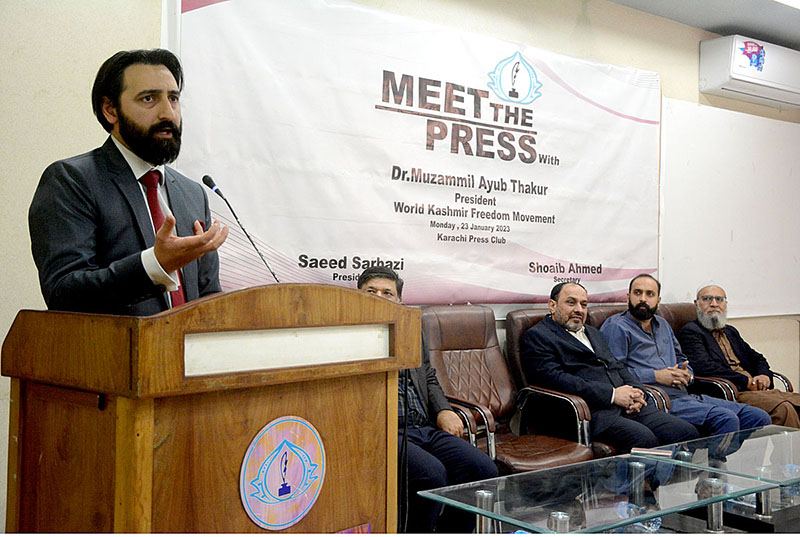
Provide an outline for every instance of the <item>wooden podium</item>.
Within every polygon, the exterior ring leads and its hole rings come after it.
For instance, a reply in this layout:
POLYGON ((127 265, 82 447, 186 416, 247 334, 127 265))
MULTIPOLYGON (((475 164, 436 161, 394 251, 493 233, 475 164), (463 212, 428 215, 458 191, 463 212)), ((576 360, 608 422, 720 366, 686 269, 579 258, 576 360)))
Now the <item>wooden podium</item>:
POLYGON ((317 501, 304 517, 285 532, 337 532, 367 525, 372 532, 396 532, 397 410, 397 370, 420 365, 420 311, 356 291, 327 285, 279 284, 214 295, 150 317, 135 317, 21 310, 2 347, 2 374, 12 377, 6 530, 30 532, 267 532, 248 517, 240 495, 240 469, 250 442, 268 423, 282 416, 299 416, 314 425, 326 449, 326 471, 317 501))

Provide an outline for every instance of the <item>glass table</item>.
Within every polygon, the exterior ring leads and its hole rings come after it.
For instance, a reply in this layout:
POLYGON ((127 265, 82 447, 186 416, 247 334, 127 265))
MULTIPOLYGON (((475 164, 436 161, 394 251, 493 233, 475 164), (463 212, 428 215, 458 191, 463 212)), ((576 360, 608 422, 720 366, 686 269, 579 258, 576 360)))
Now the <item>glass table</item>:
POLYGON ((775 483, 743 474, 727 473, 722 479, 717 472, 705 472, 671 455, 683 450, 681 446, 667 452, 670 456, 661 458, 623 455, 548 469, 512 475, 420 492, 421 496, 471 512, 478 516, 478 532, 499 532, 499 523, 531 532, 544 533, 567 532, 600 532, 628 526, 635 531, 657 531, 661 525, 661 517, 690 509, 706 506, 710 514, 717 511, 721 517, 722 501, 759 493, 776 487, 775 483))
MULTIPOLYGON (((686 443, 663 446, 665 457, 691 469, 693 474, 716 477, 725 481, 730 476, 750 477, 776 486, 771 490, 725 502, 726 521, 731 522, 737 517, 756 522, 752 524, 742 523, 735 526, 752 531, 797 531, 800 527, 800 430, 771 425, 765 427, 700 439, 686 443)), ((642 455, 653 460, 666 460, 655 455, 642 455)))

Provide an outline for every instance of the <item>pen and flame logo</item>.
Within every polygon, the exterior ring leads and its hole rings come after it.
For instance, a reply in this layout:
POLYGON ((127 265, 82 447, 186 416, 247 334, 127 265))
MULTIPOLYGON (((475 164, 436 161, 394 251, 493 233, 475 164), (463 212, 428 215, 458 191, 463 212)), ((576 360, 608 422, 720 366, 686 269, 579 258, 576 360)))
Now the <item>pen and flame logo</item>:
POLYGON ((319 495, 324 479, 326 466, 324 448, 319 434, 310 422, 295 416, 288 416, 272 421, 258 433, 251 443, 243 460, 240 478, 240 493, 243 505, 249 517, 260 527, 271 530, 284 529, 298 522, 308 513, 319 495))
POLYGON ((509 92, 509 96, 517 99, 519 95, 515 88, 516 79, 520 69, 520 63, 521 62, 517 61, 512 68, 511 84, 511 88, 509 92))
POLYGON ((282 496, 291 492, 291 488, 286 481, 286 475, 288 467, 288 452, 284 451, 281 458, 281 463, 282 467, 281 472, 282 484, 279 490, 279 495, 282 496))
POLYGON ((512 56, 500 61, 492 72, 488 74, 490 80, 488 86, 499 99, 520 104, 529 104, 542 95, 539 90, 543 85, 538 79, 537 73, 518 51, 512 56))
POLYGON ((251 496, 266 504, 284 502, 300 496, 305 493, 318 478, 315 474, 319 466, 313 463, 308 453, 298 446, 284 439, 281 444, 266 458, 259 469, 258 477, 249 482, 255 490, 251 496), (290 451, 293 455, 292 482, 296 484, 292 494, 292 486, 287 482, 286 478, 289 468, 288 464, 290 451), (279 454, 281 454, 280 461, 276 464, 279 454))

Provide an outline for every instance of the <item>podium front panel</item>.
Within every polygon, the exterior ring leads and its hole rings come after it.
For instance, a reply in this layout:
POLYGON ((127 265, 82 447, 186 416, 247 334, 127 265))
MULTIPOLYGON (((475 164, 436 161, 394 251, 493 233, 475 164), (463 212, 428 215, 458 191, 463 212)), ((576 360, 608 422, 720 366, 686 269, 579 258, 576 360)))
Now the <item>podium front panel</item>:
MULTIPOLYGON (((149 317, 20 311, 3 344, 2 372, 12 378, 6 530, 28 532, 265 532, 244 511, 239 483, 242 460, 255 436, 269 423, 280 417, 297 416, 313 425, 324 444, 327 466, 324 483, 311 510, 286 532, 335 532, 366 526, 373 532, 395 532, 397 511, 397 371, 420 364, 421 334, 419 310, 339 287, 302 284, 282 284, 219 294, 149 317), (360 330, 370 326, 365 348, 347 348, 337 362, 293 365, 288 358, 283 367, 225 372, 206 370, 196 376, 186 375, 184 342, 194 334, 219 333, 225 336, 277 330, 290 334, 360 330)), ((298 346, 308 342, 311 356, 324 357, 332 345, 298 335, 298 346)), ((293 351, 289 344, 272 357, 276 366, 293 351)))

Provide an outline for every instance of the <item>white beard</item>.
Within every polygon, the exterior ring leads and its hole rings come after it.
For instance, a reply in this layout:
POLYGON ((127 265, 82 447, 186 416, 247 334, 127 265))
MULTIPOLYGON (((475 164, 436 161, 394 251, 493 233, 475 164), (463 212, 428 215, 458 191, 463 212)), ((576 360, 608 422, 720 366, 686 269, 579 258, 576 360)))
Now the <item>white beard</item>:
POLYGON ((705 314, 697 307, 697 314, 698 322, 705 328, 710 331, 712 330, 721 329, 725 327, 727 323, 727 316, 725 312, 714 313, 709 315, 705 314))

